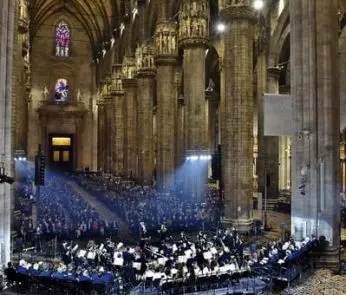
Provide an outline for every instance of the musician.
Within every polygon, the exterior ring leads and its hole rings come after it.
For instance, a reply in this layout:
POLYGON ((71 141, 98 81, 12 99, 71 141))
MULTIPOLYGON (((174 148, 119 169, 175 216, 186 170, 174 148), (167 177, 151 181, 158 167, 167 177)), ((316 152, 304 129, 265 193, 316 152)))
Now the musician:
POLYGON ((142 239, 146 238, 147 230, 144 222, 140 222, 139 232, 140 234, 140 238, 142 239))
POLYGON ((158 231, 160 235, 160 241, 165 241, 167 237, 167 231, 168 231, 164 223, 163 224, 162 223, 159 231, 158 231))

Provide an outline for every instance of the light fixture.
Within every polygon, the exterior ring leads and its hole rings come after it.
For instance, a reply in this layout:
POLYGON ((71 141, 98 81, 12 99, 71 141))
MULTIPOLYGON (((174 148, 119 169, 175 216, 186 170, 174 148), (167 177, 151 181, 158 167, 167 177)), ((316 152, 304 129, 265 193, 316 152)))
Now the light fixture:
POLYGON ((218 32, 223 33, 225 31, 226 27, 223 23, 219 23, 217 26, 217 28, 218 32))
POLYGON ((253 4, 255 9, 258 10, 262 9, 264 5, 263 0, 255 0, 253 4))

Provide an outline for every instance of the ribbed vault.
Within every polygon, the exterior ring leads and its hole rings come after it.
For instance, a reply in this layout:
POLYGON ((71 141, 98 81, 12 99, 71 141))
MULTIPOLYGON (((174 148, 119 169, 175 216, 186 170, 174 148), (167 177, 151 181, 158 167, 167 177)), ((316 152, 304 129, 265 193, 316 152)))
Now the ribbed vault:
POLYGON ((30 28, 31 34, 31 38, 34 39, 37 32, 46 19, 53 15, 63 11, 77 18, 88 35, 93 49, 96 53, 97 46, 103 42, 108 41, 112 34, 113 29, 119 21, 121 13, 124 11, 124 0, 42 0, 31 0, 30 3, 29 9, 31 24, 30 28))

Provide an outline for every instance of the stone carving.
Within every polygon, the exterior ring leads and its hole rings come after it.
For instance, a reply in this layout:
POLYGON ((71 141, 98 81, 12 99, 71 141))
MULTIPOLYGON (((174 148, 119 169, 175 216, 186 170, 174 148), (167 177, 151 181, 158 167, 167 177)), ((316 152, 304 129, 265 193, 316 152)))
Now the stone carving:
POLYGON ((219 7, 221 18, 227 21, 233 19, 248 19, 254 22, 256 21, 256 16, 252 3, 252 1, 248 0, 219 0, 219 7))
POLYGON ((231 6, 235 7, 248 6, 252 5, 251 0, 219 0, 219 8, 220 10, 225 8, 231 6))
POLYGON ((29 19, 28 8, 28 4, 27 0, 20 0, 19 3, 19 11, 18 28, 20 33, 25 34, 28 32, 29 26, 29 19))
POLYGON ((47 101, 48 99, 49 92, 46 86, 45 86, 42 92, 42 95, 43 101, 47 101))
POLYGON ((134 57, 126 56, 125 55, 123 62, 122 70, 123 72, 123 79, 133 79, 135 75, 136 69, 136 62, 134 57))
POLYGON ((207 44, 207 40, 209 36, 209 20, 210 16, 209 9, 209 4, 207 0, 184 0, 182 3, 180 17, 179 40, 181 46, 190 45, 201 43, 205 45, 207 44))
POLYGON ((137 73, 142 70, 147 71, 153 71, 155 70, 154 59, 154 49, 152 45, 148 43, 144 43, 137 47, 136 52, 136 69, 137 73))
POLYGON ((104 96, 110 96, 111 94, 111 90, 112 82, 111 75, 107 74, 105 77, 104 86, 104 96))
POLYGON ((122 76, 122 66, 121 64, 117 64, 112 66, 112 75, 111 92, 114 94, 120 93, 119 94, 123 93, 122 76))
POLYGON ((176 25, 173 23, 168 22, 164 22, 162 23, 158 23, 156 28, 155 39, 155 45, 156 55, 171 55, 176 56, 178 55, 177 40, 177 34, 176 25))
POLYGON ((82 100, 82 96, 80 88, 78 88, 77 92, 77 96, 76 97, 78 102, 81 102, 82 100))

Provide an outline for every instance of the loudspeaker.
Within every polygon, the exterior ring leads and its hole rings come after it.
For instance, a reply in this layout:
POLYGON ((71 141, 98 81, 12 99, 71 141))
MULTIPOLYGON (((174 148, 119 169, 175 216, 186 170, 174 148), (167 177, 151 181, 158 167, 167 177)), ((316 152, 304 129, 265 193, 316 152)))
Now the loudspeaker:
POLYGON ((212 167, 212 178, 215 180, 220 180, 221 178, 221 145, 218 145, 218 151, 213 154, 212 157, 211 163, 212 167))

